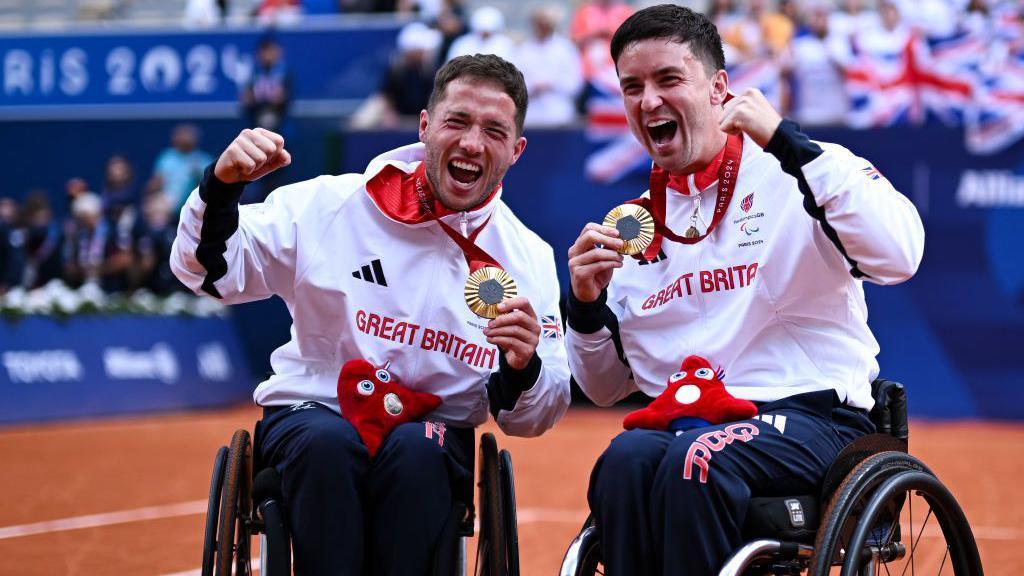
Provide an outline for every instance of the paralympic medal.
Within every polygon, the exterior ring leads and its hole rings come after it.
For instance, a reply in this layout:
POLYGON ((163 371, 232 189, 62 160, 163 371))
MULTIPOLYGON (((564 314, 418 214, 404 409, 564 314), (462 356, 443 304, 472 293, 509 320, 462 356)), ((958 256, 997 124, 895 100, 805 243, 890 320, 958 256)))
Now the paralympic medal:
POLYGON ((628 255, 643 253, 653 240, 655 231, 655 223, 649 211, 639 205, 631 204, 623 204, 612 209, 604 218, 603 225, 617 229, 619 233, 619 238, 625 242, 619 252, 628 255))
POLYGON ((467 306, 477 315, 484 318, 493 319, 500 314, 497 305, 504 300, 514 297, 518 294, 516 283, 506 271, 495 266, 485 266, 478 269, 470 275, 465 284, 464 295, 467 306))

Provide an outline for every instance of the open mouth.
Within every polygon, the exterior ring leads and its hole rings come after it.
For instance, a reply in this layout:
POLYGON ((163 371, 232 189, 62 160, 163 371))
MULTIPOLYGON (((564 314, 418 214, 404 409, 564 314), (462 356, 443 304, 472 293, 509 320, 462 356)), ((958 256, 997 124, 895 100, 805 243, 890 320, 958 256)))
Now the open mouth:
POLYGON ((652 140, 655 144, 663 144, 671 140, 675 135, 677 128, 677 122, 669 120, 658 120, 648 123, 647 128, 649 134, 652 140))
POLYGON ((462 184, 471 184, 478 180, 482 172, 481 167, 468 162, 457 160, 453 160, 448 163, 448 170, 453 179, 462 184))

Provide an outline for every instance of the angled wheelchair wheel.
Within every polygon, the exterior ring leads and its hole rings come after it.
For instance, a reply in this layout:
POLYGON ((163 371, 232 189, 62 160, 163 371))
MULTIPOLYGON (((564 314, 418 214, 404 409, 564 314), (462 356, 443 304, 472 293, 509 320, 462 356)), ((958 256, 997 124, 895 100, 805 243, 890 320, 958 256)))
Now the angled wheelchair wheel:
POLYGON ((808 574, 812 576, 836 575, 849 576, 892 574, 979 576, 983 574, 975 540, 962 510, 952 495, 926 466, 914 457, 902 452, 882 452, 866 459, 851 471, 836 491, 823 515, 822 526, 817 535, 808 574))
POLYGON ((499 452, 500 489, 502 506, 502 514, 504 530, 504 544, 506 549, 507 569, 508 576, 520 576, 518 545, 519 547, 514 478, 511 456, 509 451, 504 449, 499 452))
POLYGON ((504 528, 502 517, 502 505, 498 454, 496 441, 492 433, 485 433, 480 437, 478 489, 480 504, 480 528, 478 544, 476 574, 483 576, 504 576, 506 572, 506 556, 504 528))
POLYGON ((210 487, 205 527, 203 555, 201 570, 202 576, 214 576, 214 563, 217 547, 217 531, 220 508, 222 487, 228 452, 227 447, 222 446, 216 453, 210 487))
POLYGON ((247 576, 251 574, 250 554, 250 537, 248 525, 251 509, 251 462, 252 450, 249 433, 245 430, 237 430, 233 435, 226 459, 217 530, 217 540, 215 564, 215 576, 247 576))
POLYGON ((564 557, 559 576, 593 576, 604 573, 601 565, 599 541, 596 526, 592 516, 588 516, 581 530, 571 543, 564 557))

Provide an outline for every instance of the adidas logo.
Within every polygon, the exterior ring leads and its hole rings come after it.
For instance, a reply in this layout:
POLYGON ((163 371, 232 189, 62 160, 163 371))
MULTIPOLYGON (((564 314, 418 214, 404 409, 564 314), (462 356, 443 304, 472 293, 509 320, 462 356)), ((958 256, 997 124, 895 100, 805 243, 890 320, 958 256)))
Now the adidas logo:
POLYGON ((649 262, 645 260, 641 259, 638 262, 639 266, 657 263, 662 261, 667 260, 667 256, 663 250, 659 250, 658 255, 654 259, 649 262))
POLYGON ((378 284, 387 287, 386 279, 379 259, 375 259, 370 264, 362 266, 360 270, 353 271, 351 275, 355 278, 378 284))

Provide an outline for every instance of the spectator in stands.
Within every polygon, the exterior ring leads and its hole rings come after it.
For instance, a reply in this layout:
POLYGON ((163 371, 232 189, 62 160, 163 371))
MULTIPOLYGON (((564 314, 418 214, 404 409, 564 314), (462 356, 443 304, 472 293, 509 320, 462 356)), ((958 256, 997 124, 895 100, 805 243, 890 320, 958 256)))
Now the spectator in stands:
POLYGON ((397 48, 379 92, 368 99, 353 116, 351 126, 356 129, 393 128, 405 121, 410 124, 417 121, 420 112, 426 108, 434 83, 436 51, 441 41, 441 33, 420 22, 412 22, 403 27, 397 38, 397 48))
POLYGON ((197 127, 191 124, 182 124, 175 127, 171 134, 171 146, 160 153, 155 163, 153 179, 147 187, 149 191, 161 191, 168 196, 175 211, 179 210, 190 192, 197 186, 206 166, 214 160, 212 156, 198 148, 199 140, 199 132, 197 127))
POLYGON ((45 190, 34 190, 28 194, 23 205, 21 221, 22 228, 15 233, 21 237, 15 239, 15 244, 21 247, 25 258, 24 272, 20 284, 27 289, 32 289, 43 285, 55 278, 60 277, 62 260, 61 247, 62 238, 61 231, 54 217, 48 194, 45 190))
POLYGON ((144 288, 158 295, 164 295, 183 287, 170 270, 169 257, 176 232, 173 220, 172 207, 167 197, 161 194, 149 194, 143 201, 141 223, 136 229, 136 235, 134 244, 136 257, 136 268, 134 272, 134 285, 140 288, 144 288))
POLYGON ((872 61, 880 71, 886 74, 903 65, 903 61, 899 57, 905 50, 912 37, 912 31, 903 21, 897 4, 891 0, 882 0, 879 4, 879 11, 880 19, 878 25, 873 27, 860 29, 853 36, 852 43, 859 57, 872 61))
POLYGON ((291 80, 289 71, 284 60, 281 46, 272 38, 268 37, 260 40, 257 51, 257 63, 249 83, 243 88, 241 100, 250 127, 261 127, 276 132, 282 132, 291 98, 291 80))
POLYGON ((769 0, 749 0, 747 13, 730 27, 722 30, 722 39, 737 50, 739 59, 744 60, 760 57, 765 57, 777 59, 785 57, 794 34, 794 24, 784 15, 771 9, 769 0))
POLYGON ((532 36, 524 41, 517 49, 514 61, 523 74, 527 85, 530 104, 524 123, 529 127, 561 126, 572 123, 577 115, 575 101, 583 85, 580 55, 574 44, 566 37, 557 32, 562 16, 559 5, 543 5, 533 9, 531 16, 532 36))
POLYGON ((442 34, 442 40, 438 50, 438 59, 436 67, 439 68, 446 60, 451 47, 455 40, 468 32, 466 11, 463 0, 444 0, 441 10, 436 19, 435 26, 442 34))
POLYGON ((844 68, 849 66, 854 58, 853 45, 853 37, 861 31, 872 30, 879 28, 881 24, 878 13, 873 10, 865 9, 862 0, 841 0, 841 9, 831 13, 828 21, 829 37, 828 41, 831 46, 830 52, 840 58, 840 63, 844 68))
POLYGON ((17 218, 17 204, 12 198, 4 197, 0 199, 0 294, 4 293, 9 288, 20 284, 24 263, 20 245, 14 245, 14 228, 17 218))
POLYGON ((94 193, 85 193, 78 197, 72 205, 71 210, 74 223, 74 231, 66 240, 64 246, 64 280, 69 286, 77 287, 87 283, 98 284, 105 292, 121 292, 128 288, 128 273, 132 263, 131 253, 118 246, 115 235, 109 224, 103 217, 102 199, 94 193))
POLYGON ((88 183, 82 177, 71 177, 65 184, 65 190, 68 206, 81 194, 89 191, 88 183))
POLYGON ((791 116, 803 126, 835 125, 843 122, 847 109, 847 100, 842 69, 839 64, 839 57, 833 53, 827 41, 830 6, 819 0, 814 4, 809 5, 806 10, 802 32, 793 40, 791 50, 792 56, 788 74, 793 96, 791 116))
POLYGON ((448 53, 447 60, 463 55, 486 54, 492 54, 511 61, 514 50, 514 45, 512 41, 504 32, 505 20, 501 11, 492 6, 482 6, 474 11, 470 19, 470 32, 460 37, 454 41, 448 53))
POLYGON ((302 11, 302 7, 299 0, 262 0, 255 12, 256 21, 258 25, 267 27, 284 26, 295 24, 301 19, 302 11))
MULTIPOLYGON (((107 160, 103 186, 101 192, 101 199, 103 203, 104 215, 111 223, 120 226, 125 225, 130 227, 134 217, 134 209, 138 199, 138 190, 135 183, 133 168, 125 156, 116 153, 107 160)), ((84 182, 80 184, 75 183, 75 188, 81 188, 84 182)))
POLYGON ((186 4, 182 22, 185 27, 190 28, 208 28, 216 26, 222 23, 226 19, 227 13, 227 0, 188 0, 186 4))
POLYGON ((573 16, 570 28, 570 39, 575 42, 580 53, 584 79, 590 83, 600 76, 608 74, 614 78, 614 65, 610 56, 610 40, 615 31, 633 12, 633 8, 621 0, 590 0, 580 5, 573 16))
POLYGON ((950 0, 896 0, 896 5, 906 25, 928 38, 946 38, 954 35, 957 31, 960 16, 956 8, 950 0))

